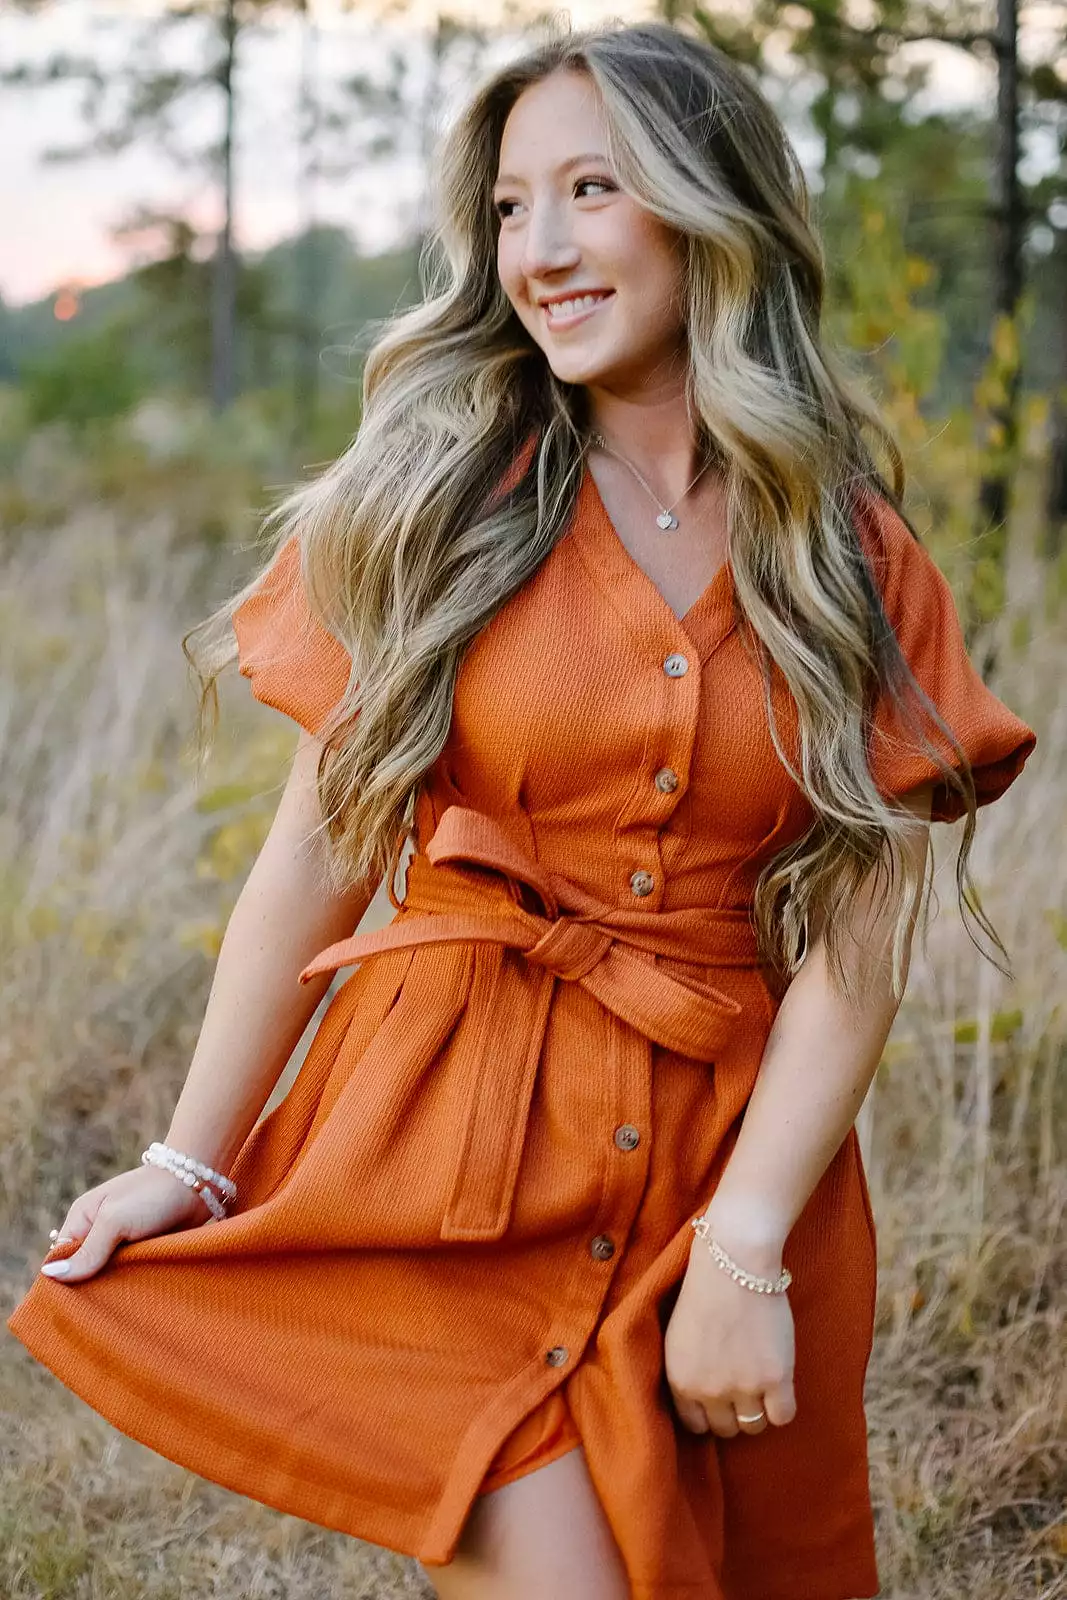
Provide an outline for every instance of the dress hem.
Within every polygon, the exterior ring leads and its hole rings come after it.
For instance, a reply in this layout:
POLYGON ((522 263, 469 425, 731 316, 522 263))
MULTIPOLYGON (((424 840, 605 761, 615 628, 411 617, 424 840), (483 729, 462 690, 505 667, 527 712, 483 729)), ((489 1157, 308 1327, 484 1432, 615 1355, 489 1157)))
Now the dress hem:
POLYGON ((428 1564, 445 1565, 452 1559, 461 1528, 447 1529, 439 1505, 431 1519, 416 1519, 392 1506, 384 1516, 381 1506, 343 1491, 326 1489, 270 1467, 263 1456, 253 1457, 216 1436, 207 1440, 203 1431, 171 1412, 161 1410, 157 1425, 138 1390, 87 1357, 84 1348, 72 1346, 59 1330, 38 1315, 24 1320, 16 1309, 6 1324, 12 1333, 66 1387, 117 1430, 193 1474, 278 1511, 428 1564))
MULTIPOLYGON (((204 1432, 170 1412, 160 1412, 158 1427, 138 1391, 96 1363, 87 1362, 84 1349, 73 1347, 54 1325, 37 1316, 25 1320, 16 1309, 6 1326, 34 1358, 43 1363, 60 1382, 117 1430, 193 1474, 278 1511, 437 1568, 450 1564, 464 1519, 446 1515, 464 1499, 472 1506, 476 1488, 470 1493, 458 1482, 449 1485, 427 1526, 393 1507, 384 1518, 380 1506, 342 1491, 329 1491, 268 1467, 262 1456, 255 1458, 214 1437, 206 1454, 204 1432), (131 1412, 138 1417, 136 1433, 128 1426, 131 1412)), ((807 1600, 869 1600, 880 1592, 876 1575, 851 1563, 837 1568, 820 1566, 819 1591, 811 1591, 807 1600)), ((675 1584, 632 1584, 632 1600, 709 1600, 706 1582, 675 1584)), ((740 1588, 730 1584, 720 1591, 725 1600, 796 1600, 793 1591, 740 1588)), ((503 1396, 489 1412, 494 1416, 507 1399, 503 1396)))

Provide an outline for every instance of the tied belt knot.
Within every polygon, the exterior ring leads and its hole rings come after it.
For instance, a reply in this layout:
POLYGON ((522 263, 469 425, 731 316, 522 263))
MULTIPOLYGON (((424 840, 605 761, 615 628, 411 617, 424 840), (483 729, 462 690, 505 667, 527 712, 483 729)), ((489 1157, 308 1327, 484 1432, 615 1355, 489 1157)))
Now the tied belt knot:
POLYGON ((466 806, 448 806, 424 850, 409 861, 404 902, 396 901, 391 884, 405 836, 400 837, 389 876, 389 896, 400 914, 381 930, 355 934, 319 953, 300 974, 300 982, 389 950, 458 941, 471 947, 469 996, 477 994, 482 1004, 465 1011, 454 1047, 463 1053, 469 1112, 441 1234, 445 1239, 498 1239, 508 1227, 533 1089, 556 981, 579 984, 651 1049, 653 1043, 705 1064, 713 1061, 732 1032, 742 1006, 698 973, 670 971, 663 960, 710 968, 758 966, 755 935, 747 913, 694 907, 667 912, 617 907, 598 900, 564 876, 549 871, 509 835, 505 822, 466 806), (506 959, 510 950, 525 959, 506 959))
POLYGON ((525 952, 527 961, 550 972, 555 976, 566 981, 577 981, 588 975, 606 956, 612 944, 612 936, 603 929, 561 914, 552 922, 544 933, 525 952))

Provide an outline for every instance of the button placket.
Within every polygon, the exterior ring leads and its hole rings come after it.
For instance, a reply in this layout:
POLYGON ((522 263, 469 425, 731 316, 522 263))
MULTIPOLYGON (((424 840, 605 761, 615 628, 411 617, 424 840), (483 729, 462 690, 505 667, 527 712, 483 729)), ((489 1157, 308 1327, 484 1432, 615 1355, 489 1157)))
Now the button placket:
POLYGON ((692 641, 685 637, 682 648, 669 649, 670 639, 669 634, 663 638, 662 673, 671 682, 661 682, 657 723, 658 738, 648 751, 649 769, 646 779, 647 815, 656 818, 659 877, 658 905, 662 904, 667 893, 667 863, 676 860, 678 842, 674 830, 678 809, 689 793, 690 773, 698 720, 702 678, 702 660, 692 641))
POLYGON ((680 633, 660 628, 643 642, 656 652, 649 664, 656 676, 645 679, 648 690, 644 713, 648 735, 625 807, 616 820, 616 892, 619 904, 630 904, 652 915, 663 906, 668 887, 664 864, 665 831, 687 792, 700 700, 701 664, 695 649, 682 633, 683 648, 672 648, 680 633))
POLYGON ((588 1264, 586 1270, 590 1285, 599 1285, 600 1317, 611 1296, 618 1273, 624 1269, 628 1240, 640 1208, 647 1181, 649 1151, 644 1147, 636 1154, 643 1137, 636 1122, 614 1120, 627 1112, 638 1117, 644 1127, 651 1129, 651 1094, 652 1044, 628 1028, 613 1030, 605 1065, 605 1110, 615 1114, 607 1124, 618 1158, 608 1163, 595 1222, 601 1230, 587 1237, 586 1246, 591 1261, 604 1264, 595 1270, 588 1264))
POLYGON ((542 1348, 541 1364, 560 1369, 575 1365, 599 1321, 626 1260, 627 1241, 642 1202, 648 1174, 648 1150, 643 1148, 637 1157, 630 1155, 644 1140, 637 1123, 613 1121, 627 1112, 637 1116, 646 1130, 651 1130, 651 1042, 633 1030, 621 1027, 612 1029, 603 1084, 603 1109, 612 1119, 608 1123, 616 1149, 627 1154, 606 1163, 595 1223, 605 1230, 586 1237, 584 1250, 576 1250, 571 1274, 561 1283, 557 1303, 560 1319, 556 1326, 557 1334, 570 1341, 542 1348))

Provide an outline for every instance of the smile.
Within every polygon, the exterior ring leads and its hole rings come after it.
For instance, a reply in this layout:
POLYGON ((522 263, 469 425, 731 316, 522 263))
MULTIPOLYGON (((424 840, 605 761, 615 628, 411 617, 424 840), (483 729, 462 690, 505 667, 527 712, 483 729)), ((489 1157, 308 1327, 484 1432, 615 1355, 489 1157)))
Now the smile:
POLYGON ((578 296, 573 299, 554 302, 543 307, 548 326, 553 330, 568 328, 575 325, 593 314, 602 305, 613 297, 614 291, 608 291, 597 295, 590 294, 578 296))

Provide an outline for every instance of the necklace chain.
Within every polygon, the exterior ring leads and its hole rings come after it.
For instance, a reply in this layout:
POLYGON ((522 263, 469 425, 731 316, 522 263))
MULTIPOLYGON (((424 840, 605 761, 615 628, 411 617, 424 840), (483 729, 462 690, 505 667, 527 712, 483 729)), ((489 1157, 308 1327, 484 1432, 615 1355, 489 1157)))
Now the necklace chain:
POLYGON ((623 463, 635 476, 660 510, 656 520, 658 526, 664 530, 679 528, 679 521, 674 512, 676 506, 680 505, 706 471, 711 462, 706 462, 682 494, 670 507, 664 506, 661 500, 634 464, 609 444, 599 432, 593 432, 590 436, 591 442, 623 463))

